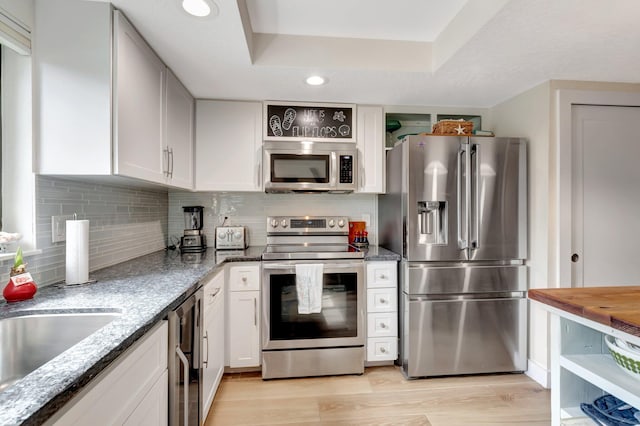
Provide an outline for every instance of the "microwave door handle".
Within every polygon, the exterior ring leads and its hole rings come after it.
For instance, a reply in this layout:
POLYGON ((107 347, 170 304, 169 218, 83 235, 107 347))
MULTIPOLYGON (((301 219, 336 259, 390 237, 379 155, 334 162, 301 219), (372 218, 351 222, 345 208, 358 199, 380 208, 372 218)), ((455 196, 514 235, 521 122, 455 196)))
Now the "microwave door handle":
POLYGON ((188 360, 183 352, 178 345, 176 346, 175 351, 179 358, 183 366, 183 404, 184 425, 189 425, 189 409, 188 411, 189 403, 189 367, 188 360))
POLYGON ((332 150, 331 155, 331 157, 330 162, 331 160, 330 169, 330 181, 329 183, 331 188, 335 188, 336 186, 336 177, 338 173, 337 156, 336 152, 332 150))

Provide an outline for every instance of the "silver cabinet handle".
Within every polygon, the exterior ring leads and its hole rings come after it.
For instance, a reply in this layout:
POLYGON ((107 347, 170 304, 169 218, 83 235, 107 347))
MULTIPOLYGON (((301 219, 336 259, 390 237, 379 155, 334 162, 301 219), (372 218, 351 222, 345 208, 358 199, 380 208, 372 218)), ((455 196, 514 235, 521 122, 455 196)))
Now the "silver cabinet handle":
POLYGON ((384 329, 388 327, 387 326, 385 323, 380 323, 380 328, 384 329))
POLYGON ((206 330, 204 335, 203 337, 203 341, 206 341, 206 344, 202 345, 206 348, 206 354, 205 359, 203 362, 204 367, 207 367, 208 363, 208 357, 209 353, 208 344, 208 330, 206 330))
POLYGON ((169 175, 169 150, 168 148, 164 148, 163 151, 164 162, 163 167, 163 174, 168 177, 169 175))
POLYGON ((253 299, 254 305, 254 326, 258 327, 257 326, 257 298, 255 298, 253 299))
POLYGON ((189 367, 188 360, 185 355, 182 351, 179 346, 176 346, 175 351, 183 365, 183 371, 184 379, 183 388, 184 396, 183 394, 184 414, 184 424, 185 426, 189 424, 189 409, 188 411, 189 403, 189 367))
POLYGON ((383 298, 380 298, 379 302, 382 304, 383 304, 387 303, 387 300, 383 298))
POLYGON ((173 149, 171 148, 169 148, 169 157, 170 161, 169 176, 171 178, 173 178, 174 164, 174 158, 173 149))
POLYGON ((381 346, 380 351, 381 353, 385 353, 387 352, 386 348, 382 347, 381 346))

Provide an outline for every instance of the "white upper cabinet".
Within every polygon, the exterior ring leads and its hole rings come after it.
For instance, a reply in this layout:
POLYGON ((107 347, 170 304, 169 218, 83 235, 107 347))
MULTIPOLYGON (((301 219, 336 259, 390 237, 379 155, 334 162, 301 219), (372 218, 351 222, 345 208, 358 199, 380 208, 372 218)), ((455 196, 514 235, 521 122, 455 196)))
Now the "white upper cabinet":
POLYGON ((114 104, 114 137, 114 173, 160 183, 164 183, 167 164, 164 148, 164 119, 166 67, 126 19, 116 10, 114 18, 115 43, 114 48, 115 65, 114 84, 115 95, 114 104))
POLYGON ((114 11, 109 3, 73 0, 36 1, 33 63, 34 77, 34 132, 36 148, 35 172, 42 174, 73 175, 118 175, 188 189, 193 188, 193 99, 144 40, 119 11, 114 11))
POLYGON ((262 182, 262 102, 253 102, 198 100, 196 104, 195 171, 195 189, 206 191, 254 191, 261 192, 263 187, 262 182))
POLYGON ((182 188, 193 188, 193 173, 194 117, 195 104, 193 98, 171 71, 167 69, 166 98, 166 119, 164 152, 167 163, 167 184, 182 188))
POLYGON ((358 154, 359 172, 358 192, 363 193, 385 193, 385 140, 383 107, 379 106, 366 106, 358 105, 357 110, 357 142, 358 154))

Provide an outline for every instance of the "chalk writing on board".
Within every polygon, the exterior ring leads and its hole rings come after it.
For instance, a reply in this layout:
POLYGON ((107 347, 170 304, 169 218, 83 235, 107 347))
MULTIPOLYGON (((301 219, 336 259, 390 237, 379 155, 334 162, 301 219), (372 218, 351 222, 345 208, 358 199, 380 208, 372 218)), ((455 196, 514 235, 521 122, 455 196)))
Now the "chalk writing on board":
POLYGON ((345 106, 317 106, 283 105, 267 104, 267 111, 268 122, 266 128, 268 137, 320 138, 327 139, 348 139, 353 137, 352 130, 353 108, 345 106))

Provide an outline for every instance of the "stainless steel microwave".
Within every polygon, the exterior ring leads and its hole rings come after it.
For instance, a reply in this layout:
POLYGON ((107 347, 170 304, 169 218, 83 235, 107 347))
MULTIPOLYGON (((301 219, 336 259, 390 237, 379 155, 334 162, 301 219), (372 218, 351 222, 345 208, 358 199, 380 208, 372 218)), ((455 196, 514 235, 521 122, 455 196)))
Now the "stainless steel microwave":
POLYGON ((347 142, 275 141, 265 141, 263 146, 264 158, 265 193, 309 192, 349 193, 355 191, 357 187, 357 150, 355 144, 347 142))

